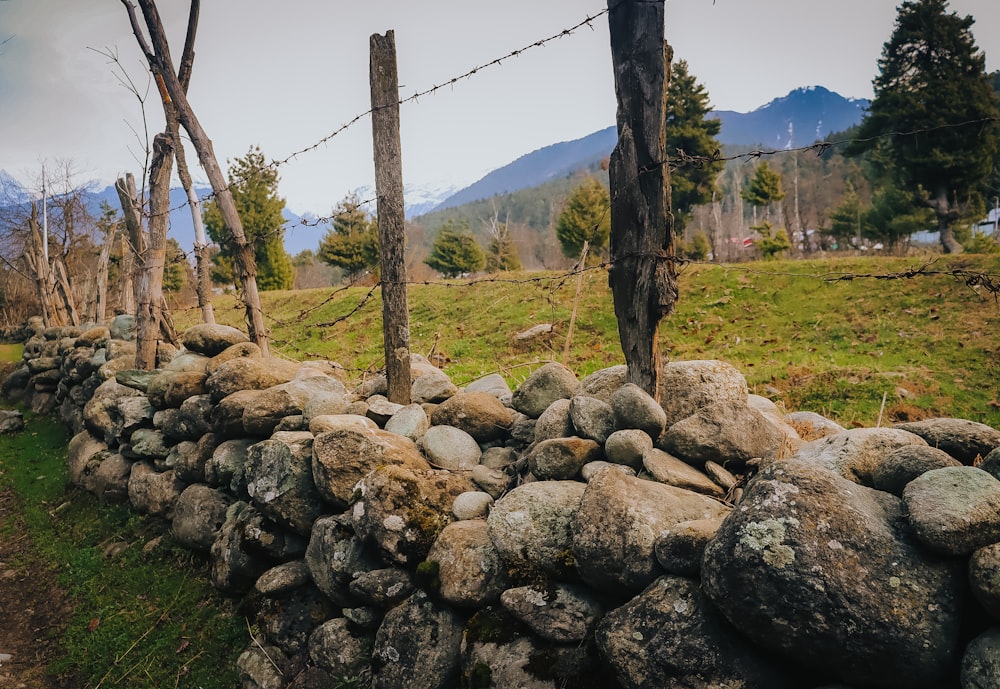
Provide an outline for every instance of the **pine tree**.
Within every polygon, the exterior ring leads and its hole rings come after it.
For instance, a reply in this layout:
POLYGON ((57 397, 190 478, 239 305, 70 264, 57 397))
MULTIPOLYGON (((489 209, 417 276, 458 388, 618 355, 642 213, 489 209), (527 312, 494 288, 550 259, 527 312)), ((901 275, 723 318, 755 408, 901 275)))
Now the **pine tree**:
MULTIPOLYGON (((279 178, 276 170, 266 164, 263 154, 258 147, 251 147, 246 156, 231 162, 229 169, 229 186, 248 241, 253 245, 257 270, 257 283, 260 291, 291 289, 294 283, 294 267, 284 245, 284 219, 282 213, 286 201, 277 194, 279 178)), ((212 199, 204 204, 204 221, 209 237, 221 248, 214 261, 213 280, 234 283, 232 272, 232 253, 235 247, 227 236, 221 213, 212 199)))
POLYGON ((595 177, 587 177, 568 197, 556 223, 556 235, 561 245, 564 256, 574 259, 579 258, 585 242, 589 243, 588 263, 597 264, 605 254, 610 235, 610 197, 608 189, 595 177))
POLYGON ((675 165, 670 169, 671 203, 674 214, 675 231, 680 235, 691 216, 692 208, 711 201, 717 177, 724 167, 724 162, 715 158, 722 145, 716 139, 721 130, 721 120, 716 118, 708 119, 711 108, 707 91, 689 72, 687 61, 679 60, 673 65, 667 93, 666 112, 666 136, 668 156, 675 165), (685 162, 685 156, 697 157, 697 162, 685 162))
POLYGON ((863 141, 850 150, 855 153, 866 151, 883 141, 892 172, 901 185, 934 210, 945 252, 959 252, 963 249, 954 236, 954 226, 963 212, 959 206, 975 199, 992 171, 1000 145, 1000 102, 985 70, 985 56, 976 46, 970 30, 975 19, 948 11, 947 0, 908 0, 900 5, 893 35, 884 46, 874 87, 875 96, 858 135, 863 141))
POLYGON ((481 271, 486 266, 486 256, 471 231, 467 223, 460 221, 448 221, 442 226, 436 237, 429 257, 425 260, 425 264, 448 278, 481 271))
POLYGON ((782 178, 780 174, 769 166, 767 162, 762 162, 757 168, 756 173, 747 186, 741 193, 742 198, 756 208, 763 207, 768 211, 771 204, 781 201, 785 196, 782 186, 782 178))
POLYGON ((367 271, 377 272, 379 261, 378 234, 377 222, 364 211, 356 194, 350 194, 341 201, 334 210, 331 228, 322 239, 318 251, 319 258, 329 265, 340 268, 346 273, 349 282, 353 282, 362 274, 367 271))

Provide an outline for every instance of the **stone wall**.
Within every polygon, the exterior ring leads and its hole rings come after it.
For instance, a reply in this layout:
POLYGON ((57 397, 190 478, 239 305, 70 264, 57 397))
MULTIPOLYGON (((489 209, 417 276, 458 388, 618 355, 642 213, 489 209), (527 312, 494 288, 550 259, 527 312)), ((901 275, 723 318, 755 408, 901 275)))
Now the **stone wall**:
POLYGON ((25 343, 24 363, 3 382, 3 394, 41 413, 55 412, 75 432, 66 454, 72 481, 108 502, 129 502, 136 510, 169 521, 176 541, 209 555, 214 586, 241 599, 260 633, 237 660, 244 688, 333 687, 339 679, 368 676, 379 689, 614 687, 657 688, 1000 687, 1000 431, 967 420, 935 419, 885 428, 846 429, 810 412, 788 413, 750 393, 741 373, 719 361, 676 362, 664 365, 659 403, 625 380, 624 366, 605 369, 582 379, 558 363, 542 365, 514 391, 496 374, 457 389, 442 371, 416 358, 410 406, 389 403, 379 375, 350 390, 340 365, 264 358, 240 331, 223 326, 197 326, 184 333, 182 350, 161 346, 157 372, 135 372, 127 319, 110 327, 37 329, 25 343))

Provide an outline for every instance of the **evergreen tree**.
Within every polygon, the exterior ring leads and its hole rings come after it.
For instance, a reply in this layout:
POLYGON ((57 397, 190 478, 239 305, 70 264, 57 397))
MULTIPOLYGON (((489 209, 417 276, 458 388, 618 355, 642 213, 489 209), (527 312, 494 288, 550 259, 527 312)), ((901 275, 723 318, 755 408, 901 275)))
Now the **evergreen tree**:
POLYGON ((757 245, 765 259, 772 259, 787 250, 791 248, 791 243, 786 231, 783 227, 775 230, 770 222, 766 221, 761 224, 750 228, 760 235, 757 245))
POLYGON ((767 162, 762 162, 757 168, 755 174, 751 179, 748 185, 741 193, 742 198, 756 208, 763 207, 767 212, 769 218, 769 208, 771 204, 778 202, 786 197, 782 187, 782 178, 780 174, 769 166, 767 162))
POLYGON ((430 255, 425 261, 426 265, 448 278, 481 271, 486 266, 486 256, 471 231, 467 223, 448 221, 442 226, 435 239, 430 255))
POLYGON ((167 237, 166 260, 163 276, 163 290, 167 292, 180 292, 188 281, 188 272, 192 270, 179 243, 176 239, 167 237))
POLYGON ((319 258, 327 264, 342 269, 347 276, 349 282, 353 282, 366 271, 377 272, 379 264, 378 231, 377 222, 364 211, 357 195, 352 193, 339 202, 333 213, 332 229, 328 231, 321 241, 318 252, 319 258))
MULTIPOLYGON (((286 201, 277 195, 278 179, 277 171, 266 164, 263 154, 258 147, 251 147, 246 156, 231 162, 229 169, 229 186, 248 241, 253 245, 257 268, 257 283, 260 290, 291 289, 294 283, 294 267, 284 245, 284 219, 282 213, 286 201)), ((221 248, 213 262, 213 280, 233 284, 232 257, 235 246, 228 235, 219 210, 213 199, 204 204, 204 221, 209 237, 221 248)))
POLYGON ((909 236, 915 232, 925 230, 933 224, 933 213, 929 207, 914 204, 912 195, 894 186, 885 186, 878 189, 873 196, 871 208, 866 212, 862 228, 863 237, 884 244, 890 252, 894 252, 906 246, 909 236))
POLYGON ((721 119, 707 117, 711 110, 707 90, 689 73, 687 61, 679 60, 672 68, 666 103, 666 134, 667 150, 674 153, 668 156, 677 166, 670 169, 671 203, 674 214, 675 231, 681 235, 695 206, 711 201, 716 179, 724 167, 724 161, 713 159, 722 146, 716 139, 721 130, 721 119), (683 161, 682 155, 699 157, 698 163, 683 161))
POLYGON ((852 184, 848 184, 847 190, 839 204, 829 212, 830 226, 823 231, 837 242, 837 248, 843 249, 848 248, 852 245, 852 239, 856 240, 867 233, 865 225, 867 209, 864 208, 856 190, 852 184))
POLYGON ((907 0, 899 6, 895 29, 889 41, 884 45, 874 86, 875 96, 859 132, 862 141, 850 149, 855 154, 871 149, 876 141, 882 142, 893 174, 902 186, 935 211, 943 249, 947 252, 960 252, 962 247, 954 237, 954 228, 962 212, 958 205, 974 200, 993 169, 1000 143, 1000 102, 985 70, 985 56, 976 46, 970 30, 975 20, 948 11, 947 0, 907 0))
POLYGON ((579 258, 585 241, 589 243, 588 264, 597 264, 605 253, 610 234, 610 197, 608 189, 595 177, 587 177, 568 197, 557 221, 556 234, 565 256, 574 259, 579 258))
POLYGON ((486 268, 489 272, 512 271, 519 271, 522 267, 517 247, 510 234, 507 223, 499 223, 494 217, 494 225, 489 229, 490 239, 486 255, 486 268))

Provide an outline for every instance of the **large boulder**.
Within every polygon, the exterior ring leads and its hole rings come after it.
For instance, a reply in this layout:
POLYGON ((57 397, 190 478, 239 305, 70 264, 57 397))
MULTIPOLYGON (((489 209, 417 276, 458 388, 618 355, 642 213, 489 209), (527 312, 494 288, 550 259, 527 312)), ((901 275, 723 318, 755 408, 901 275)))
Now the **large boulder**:
POLYGON ((428 552, 442 530, 452 520, 451 511, 452 504, 458 495, 474 489, 471 479, 464 474, 441 470, 423 470, 396 464, 390 464, 379 467, 363 478, 358 485, 359 498, 353 505, 354 527, 359 536, 374 544, 386 562, 414 566, 426 558, 428 552))
POLYGON ((251 501, 264 516, 304 536, 308 536, 312 523, 323 513, 323 503, 313 481, 311 466, 313 435, 307 431, 301 432, 278 432, 268 439, 250 446, 247 451, 247 461, 244 468, 244 478, 251 501))
POLYGON ((1000 541, 1000 481, 985 471, 969 466, 937 468, 922 474, 908 484, 902 493, 909 519, 919 540, 930 550, 947 555, 968 555, 977 549, 1000 541))
POLYGON ((569 399, 579 393, 581 385, 575 374, 564 365, 553 362, 544 365, 537 369, 517 388, 512 397, 511 404, 513 408, 531 418, 538 418, 551 403, 559 399, 569 399))
POLYGON ((302 414, 308 402, 322 397, 330 403, 327 413, 344 413, 347 408, 346 389, 340 381, 331 377, 319 375, 301 379, 297 379, 265 389, 259 394, 250 399, 244 408, 242 423, 247 434, 265 438, 270 435, 281 420, 286 416, 302 414))
POLYGON ((181 337, 181 342, 186 349, 208 357, 214 357, 233 345, 249 341, 249 337, 241 331, 233 327, 219 324, 198 324, 186 330, 181 337))
POLYGON ((638 386, 632 383, 628 383, 615 391, 611 398, 610 403, 614 416, 616 429, 637 429, 645 432, 654 440, 658 438, 666 428, 667 416, 662 406, 652 397, 638 386))
POLYGON ((234 500, 224 492, 216 490, 202 484, 193 484, 184 489, 175 503, 172 522, 172 533, 177 542, 186 547, 208 553, 226 519, 227 510, 234 500))
POLYGON ((579 572, 584 581, 599 591, 616 596, 638 593, 663 572, 655 556, 656 539, 662 530, 679 523, 699 519, 721 518, 728 513, 729 507, 706 496, 664 484, 628 476, 619 471, 605 470, 596 475, 587 485, 573 524, 573 552, 579 572))
POLYGON ((313 580, 319 589, 336 604, 342 607, 353 607, 359 602, 350 595, 349 584, 362 573, 377 568, 378 562, 348 525, 348 518, 340 516, 320 517, 314 522, 305 554, 305 561, 313 580))
POLYGON ((744 402, 724 401, 699 408, 694 414, 669 426, 657 445, 671 454, 693 464, 701 465, 710 460, 728 466, 741 466, 751 459, 759 458, 776 453, 788 437, 784 430, 776 426, 758 411, 750 407, 744 402))
POLYGON ((665 414, 665 427, 668 428, 675 423, 695 414, 703 407, 724 402, 747 403, 748 389, 744 376, 730 364, 715 360, 669 361, 661 369, 658 384, 658 396, 665 414))
POLYGON ((965 465, 972 465, 979 458, 984 458, 993 450, 1000 447, 1000 431, 981 423, 968 420, 952 418, 935 418, 918 421, 898 424, 895 427, 919 436, 931 446, 944 451, 965 465))
POLYGON ((462 430, 471 435, 479 444, 501 439, 506 435, 512 423, 512 411, 503 405, 496 396, 487 392, 459 392, 437 406, 431 415, 431 423, 435 425, 453 426, 462 430))
POLYGON ((175 505, 185 487, 183 483, 176 478, 172 470, 160 473, 156 471, 150 463, 142 461, 133 463, 128 486, 128 493, 131 504, 137 511, 159 517, 172 518, 175 505))
POLYGON ((262 390, 293 380, 300 366, 297 362, 276 358, 258 358, 238 357, 229 360, 214 369, 205 382, 206 390, 216 402, 239 390, 262 390))
POLYGON ((939 688, 956 660, 960 638, 960 607, 964 586, 962 569, 957 562, 930 556, 921 550, 904 513, 902 502, 892 495, 860 486, 813 461, 791 459, 768 464, 750 481, 738 509, 733 511, 707 546, 702 565, 702 585, 712 602, 739 631, 756 644, 848 684, 894 688, 939 688))
POLYGON ((624 687, 631 689, 658 689, 664 687, 683 689, 719 689, 723 687, 746 689, 777 689, 793 686, 790 679, 745 641, 704 596, 697 581, 674 576, 661 576, 640 594, 623 606, 607 614, 597 627, 596 638, 603 657, 612 665, 624 687))
POLYGON ((527 457, 529 467, 533 475, 542 480, 564 480, 573 479, 588 462, 599 460, 603 457, 600 445, 593 440, 572 436, 543 440, 535 445, 527 457))
POLYGON ((875 475, 882 463, 895 451, 906 446, 927 446, 926 442, 918 436, 900 429, 888 428, 858 428, 826 436, 804 444, 793 454, 791 458, 815 463, 861 485, 872 487, 876 485, 875 475))
POLYGON ((411 439, 380 430, 363 428, 359 424, 316 435, 313 447, 312 468, 315 482, 320 494, 334 509, 346 510, 356 497, 355 489, 359 482, 373 470, 390 465, 404 465, 418 470, 431 468, 411 439))
POLYGON ((206 376, 203 372, 195 371, 174 371, 164 370, 150 380, 146 393, 150 402, 156 409, 175 408, 180 407, 184 400, 196 395, 202 395, 206 393, 206 376))
POLYGON ((374 687, 378 689, 444 689, 455 686, 461 663, 461 647, 464 625, 462 618, 454 611, 431 600, 425 593, 419 591, 401 604, 388 612, 377 632, 373 651, 374 687))
POLYGON ((504 565, 488 536, 488 528, 484 520, 468 520, 451 523, 442 530, 427 556, 427 562, 436 567, 440 585, 439 592, 442 599, 451 604, 466 607, 479 607, 496 603, 510 582, 504 565))
POLYGON ((545 586, 523 586, 506 589, 501 596, 501 603, 510 614, 525 624, 541 638, 558 643, 582 643, 605 611, 599 598, 591 589, 575 584, 553 583, 545 586))
POLYGON ((529 577, 541 572, 562 578, 575 578, 574 570, 572 525, 585 489, 585 484, 574 481, 541 481, 521 485, 512 490, 497 501, 487 519, 489 537, 501 557, 514 571, 529 577))

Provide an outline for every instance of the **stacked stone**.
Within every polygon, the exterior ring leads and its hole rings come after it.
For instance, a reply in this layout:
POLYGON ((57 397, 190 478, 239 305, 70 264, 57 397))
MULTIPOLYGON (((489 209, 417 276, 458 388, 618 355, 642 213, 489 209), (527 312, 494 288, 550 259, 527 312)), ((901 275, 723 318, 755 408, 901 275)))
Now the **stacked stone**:
POLYGON ((244 687, 313 687, 370 674, 376 687, 832 687, 996 686, 1000 609, 1000 432, 976 422, 939 418, 890 428, 844 429, 814 413, 787 413, 749 391, 740 372, 719 361, 673 362, 662 369, 658 402, 627 380, 625 366, 606 368, 582 379, 555 362, 539 367, 513 391, 495 374, 459 389, 437 368, 415 356, 410 406, 388 402, 384 376, 374 376, 351 391, 338 364, 267 359, 233 327, 201 325, 182 334, 182 349, 161 348, 156 372, 135 372, 127 318, 108 328, 38 329, 25 345, 25 363, 4 381, 3 393, 42 412, 56 409, 75 433, 67 452, 71 480, 109 502, 127 502, 143 513, 170 521, 175 540, 210 557, 214 586, 243 600, 261 632, 237 661, 244 687))

